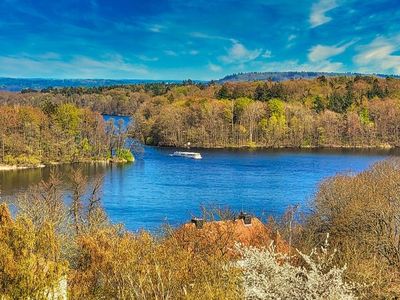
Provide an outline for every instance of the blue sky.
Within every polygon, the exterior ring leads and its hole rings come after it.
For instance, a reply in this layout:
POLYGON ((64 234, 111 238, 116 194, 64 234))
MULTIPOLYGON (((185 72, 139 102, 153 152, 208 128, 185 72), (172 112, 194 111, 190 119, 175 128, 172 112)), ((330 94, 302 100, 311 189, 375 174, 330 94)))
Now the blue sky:
POLYGON ((179 79, 217 79, 231 73, 253 71, 346 71, 376 73, 400 74, 400 0, 394 0, 296 0, 249 0, 245 1, 229 0, 111 0, 0 0, 0 77, 84 78, 179 79))

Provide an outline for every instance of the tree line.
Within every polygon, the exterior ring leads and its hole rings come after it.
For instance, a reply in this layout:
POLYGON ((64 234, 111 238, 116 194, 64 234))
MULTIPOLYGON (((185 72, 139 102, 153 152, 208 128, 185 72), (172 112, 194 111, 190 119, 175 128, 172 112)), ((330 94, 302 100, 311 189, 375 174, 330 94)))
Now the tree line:
POLYGON ((121 115, 129 115, 134 117, 133 132, 140 141, 150 145, 183 146, 189 142, 195 147, 267 147, 271 148, 288 147, 304 148, 311 147, 399 147, 400 80, 393 78, 380 78, 358 75, 346 77, 329 77, 321 76, 313 80, 297 79, 280 82, 267 81, 241 82, 218 84, 214 82, 196 84, 190 81, 178 84, 157 83, 107 87, 47 89, 37 93, 20 93, 0 92, 0 103, 9 105, 22 104, 41 107, 48 102, 58 105, 67 103, 102 113, 121 115))
POLYGON ((399 147, 399 101, 400 81, 395 79, 382 79, 366 77, 334 78, 320 77, 314 80, 295 80, 284 82, 232 83, 211 86, 203 90, 192 88, 181 89, 181 96, 177 95, 178 89, 164 97, 153 97, 150 102, 144 102, 135 113, 137 132, 142 140, 149 144, 173 146, 181 146, 188 142, 195 146, 204 147, 267 147, 271 148, 290 147, 306 148, 313 147, 399 147))
POLYGON ((0 102, 4 104, 24 104, 40 107, 46 102, 57 104, 69 103, 103 113, 129 115, 134 115, 134 134, 143 142, 154 145, 181 146, 189 142, 194 146, 205 147, 337 147, 399 147, 399 119, 400 80, 391 78, 382 79, 369 76, 337 77, 321 77, 311 80, 298 79, 281 82, 244 82, 217 84, 212 82, 207 84, 195 84, 189 81, 179 84, 166 84, 160 83, 107 87, 47 89, 37 93, 0 93, 0 102))

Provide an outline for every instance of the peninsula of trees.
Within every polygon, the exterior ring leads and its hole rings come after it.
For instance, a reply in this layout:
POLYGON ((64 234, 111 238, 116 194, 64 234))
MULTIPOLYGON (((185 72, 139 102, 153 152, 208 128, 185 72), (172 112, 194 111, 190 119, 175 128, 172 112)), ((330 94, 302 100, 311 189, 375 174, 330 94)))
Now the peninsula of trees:
POLYGON ((86 108, 79 108, 69 103, 58 104, 45 100, 38 108, 26 105, 0 105, 0 168, 25 167, 33 167, 48 164, 71 162, 106 161, 132 161, 133 157, 129 149, 125 149, 124 141, 126 137, 126 133, 111 122, 106 123, 101 115, 86 108))

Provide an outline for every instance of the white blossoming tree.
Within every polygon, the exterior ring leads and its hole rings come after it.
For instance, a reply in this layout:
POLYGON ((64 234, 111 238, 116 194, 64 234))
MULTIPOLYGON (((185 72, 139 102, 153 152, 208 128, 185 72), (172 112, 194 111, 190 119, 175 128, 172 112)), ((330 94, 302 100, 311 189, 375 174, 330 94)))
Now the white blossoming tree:
POLYGON ((357 299, 354 292, 356 285, 344 282, 343 276, 346 266, 341 268, 337 267, 332 267, 332 261, 335 251, 329 254, 327 241, 326 244, 319 253, 315 249, 308 255, 299 252, 300 257, 304 260, 305 266, 297 266, 290 262, 290 257, 280 253, 276 253, 272 245, 267 249, 237 246, 242 257, 237 264, 243 271, 243 280, 245 299, 305 299, 344 300, 357 299))

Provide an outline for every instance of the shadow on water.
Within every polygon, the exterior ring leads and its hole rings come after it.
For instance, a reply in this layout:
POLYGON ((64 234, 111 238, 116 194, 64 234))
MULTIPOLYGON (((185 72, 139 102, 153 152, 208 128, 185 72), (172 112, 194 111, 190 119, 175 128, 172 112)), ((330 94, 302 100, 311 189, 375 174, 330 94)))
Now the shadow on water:
POLYGON ((60 178, 63 183, 63 188, 67 189, 69 188, 71 175, 74 170, 81 170, 83 175, 87 177, 89 182, 98 176, 104 176, 109 166, 103 164, 87 163, 77 163, 73 164, 64 164, 49 166, 43 168, 0 171, 0 191, 3 196, 10 196, 26 190, 30 187, 39 183, 43 180, 44 181, 48 180, 52 172, 56 174, 60 178))

